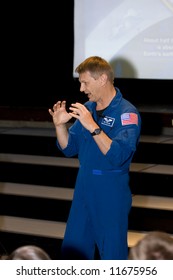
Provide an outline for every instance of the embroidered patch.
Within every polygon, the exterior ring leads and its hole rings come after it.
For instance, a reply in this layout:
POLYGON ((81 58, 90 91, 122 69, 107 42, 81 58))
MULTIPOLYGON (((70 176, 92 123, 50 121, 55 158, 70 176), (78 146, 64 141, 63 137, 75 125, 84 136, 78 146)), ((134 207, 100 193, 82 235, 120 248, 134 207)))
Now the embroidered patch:
POLYGON ((134 124, 138 125, 138 115, 135 113, 125 113, 121 115, 121 121, 122 125, 129 125, 134 124))
POLYGON ((115 119, 110 117, 105 116, 102 121, 101 124, 112 127, 114 123, 115 119))

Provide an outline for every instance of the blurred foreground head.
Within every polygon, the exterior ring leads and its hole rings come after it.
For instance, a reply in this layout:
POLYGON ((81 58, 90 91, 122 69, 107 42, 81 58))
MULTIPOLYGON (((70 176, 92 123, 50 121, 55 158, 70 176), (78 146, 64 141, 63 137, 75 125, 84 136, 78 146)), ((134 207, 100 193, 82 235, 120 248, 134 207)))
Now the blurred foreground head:
POLYGON ((136 245, 130 248, 129 253, 129 260, 173 260, 173 239, 168 233, 156 231, 154 231, 147 234, 139 241, 138 241, 136 245))
POLYGON ((22 246, 14 250, 11 254, 6 257, 6 260, 50 260, 50 258, 48 254, 41 248, 36 246, 30 245, 25 245, 27 246, 22 246))

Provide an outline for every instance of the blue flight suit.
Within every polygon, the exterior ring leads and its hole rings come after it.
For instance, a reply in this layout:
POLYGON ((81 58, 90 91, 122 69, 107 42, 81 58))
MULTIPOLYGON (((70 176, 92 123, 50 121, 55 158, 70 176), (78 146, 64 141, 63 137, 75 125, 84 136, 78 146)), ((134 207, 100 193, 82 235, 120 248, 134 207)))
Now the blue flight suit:
POLYGON ((58 148, 63 152, 66 157, 70 157, 78 155, 79 161, 79 170, 74 191, 74 195, 68 219, 62 246, 63 259, 70 259, 73 254, 69 254, 73 252, 76 259, 86 259, 90 260, 94 259, 95 244, 99 251, 100 259, 105 260, 123 260, 128 258, 128 246, 127 242, 128 224, 128 217, 132 202, 132 197, 129 185, 129 168, 133 155, 136 150, 139 141, 141 126, 141 119, 138 110, 128 101, 124 99, 119 89, 116 88, 117 94, 105 110, 102 116, 98 116, 96 110, 96 103, 89 101, 84 104, 92 114, 94 119, 102 129, 113 141, 109 150, 105 155, 100 151, 89 131, 83 127, 79 120, 76 120, 73 125, 69 128, 69 138, 67 147, 62 150, 57 141, 58 148))

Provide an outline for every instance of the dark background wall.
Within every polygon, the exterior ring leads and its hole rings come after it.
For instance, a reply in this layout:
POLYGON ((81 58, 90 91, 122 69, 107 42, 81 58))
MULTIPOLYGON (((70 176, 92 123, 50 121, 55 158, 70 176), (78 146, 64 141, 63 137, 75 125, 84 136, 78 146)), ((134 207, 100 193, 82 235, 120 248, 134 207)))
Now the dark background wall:
MULTIPOLYGON (((80 93, 78 81, 72 77, 74 32, 73 26, 74 10, 74 0, 67 1, 40 3, 23 2, 21 3, 12 2, 5 4, 3 9, 2 44, 3 51, 1 52, 2 62, 2 80, 1 89, 0 106, 19 107, 50 107, 56 101, 60 99, 67 99, 67 102, 76 101, 84 102, 84 94, 80 93)), ((173 80, 151 80, 129 79, 116 79, 115 83, 121 90, 125 97, 136 104, 173 104, 173 95, 172 91, 173 85, 173 80)))

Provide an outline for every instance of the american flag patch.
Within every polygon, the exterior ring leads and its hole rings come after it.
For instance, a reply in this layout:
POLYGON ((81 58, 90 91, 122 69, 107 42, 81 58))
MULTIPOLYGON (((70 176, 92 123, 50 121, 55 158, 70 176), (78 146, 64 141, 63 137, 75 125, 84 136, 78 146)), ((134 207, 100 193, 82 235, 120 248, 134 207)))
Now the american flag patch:
POLYGON ((138 115, 135 113, 125 113, 121 115, 121 121, 122 125, 129 125, 133 124, 138 125, 138 115))

